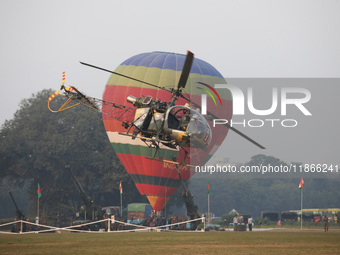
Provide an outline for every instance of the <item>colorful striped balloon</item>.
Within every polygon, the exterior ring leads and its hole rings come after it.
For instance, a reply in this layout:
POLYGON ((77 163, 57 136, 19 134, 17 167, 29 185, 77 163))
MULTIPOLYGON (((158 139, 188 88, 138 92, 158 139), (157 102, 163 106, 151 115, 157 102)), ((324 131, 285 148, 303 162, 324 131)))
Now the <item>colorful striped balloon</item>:
MULTIPOLYGON (((144 142, 139 139, 134 140, 127 136, 119 135, 118 132, 127 132, 120 122, 103 114, 103 120, 108 136, 117 155, 134 181, 137 188, 142 195, 146 195, 150 203, 156 211, 162 210, 168 199, 180 186, 180 179, 175 164, 145 158, 152 157, 155 150, 149 148, 144 142)), ((165 52, 151 52, 137 55, 130 58, 125 61, 114 70, 117 72, 164 88, 176 88, 184 65, 185 55, 165 52)), ((171 100, 172 94, 167 91, 157 89, 130 79, 112 74, 106 85, 103 100, 118 103, 123 105, 132 106, 126 99, 130 95, 137 97, 151 96, 167 102, 171 100)), ((202 85, 198 82, 211 85, 226 83, 224 78, 213 66, 202 60, 195 58, 191 70, 190 75, 183 94, 199 105, 201 104, 202 85)), ((209 145, 207 150, 203 151, 199 149, 187 148, 191 165, 201 165, 207 162, 227 135, 228 129, 222 125, 214 128, 210 122, 213 134, 212 141, 209 145)), ((218 93, 223 104, 214 104, 213 100, 207 100, 207 110, 220 118, 230 120, 232 115, 232 98, 229 90, 225 89, 218 93)), ((164 147, 157 156, 171 160, 173 156, 183 157, 184 152, 164 147)), ((187 180, 195 173, 195 169, 185 166, 180 166, 180 171, 183 179, 187 180)), ((183 105, 189 103, 181 97, 175 105, 183 105)))

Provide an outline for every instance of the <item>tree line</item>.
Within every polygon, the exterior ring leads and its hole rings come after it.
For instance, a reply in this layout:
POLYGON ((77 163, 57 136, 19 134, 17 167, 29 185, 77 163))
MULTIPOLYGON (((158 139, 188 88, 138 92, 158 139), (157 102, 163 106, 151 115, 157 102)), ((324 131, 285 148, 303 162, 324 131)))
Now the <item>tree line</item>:
MULTIPOLYGON (((261 176, 261 174, 245 175, 243 176, 239 174, 231 175, 223 173, 217 174, 197 174, 191 179, 190 188, 198 205, 202 212, 207 212, 207 187, 209 178, 211 188, 210 197, 210 211, 214 213, 218 216, 228 214, 232 209, 236 209, 240 214, 251 214, 254 218, 258 217, 261 211, 274 211, 278 212, 292 210, 298 210, 301 208, 300 191, 298 188, 301 177, 292 175, 288 176, 290 178, 282 178, 287 175, 280 175, 275 173, 268 178, 261 176)), ((311 175, 304 175, 303 202, 303 208, 339 208, 340 206, 340 173, 331 175, 334 178, 316 178, 311 175)), ((258 165, 285 166, 288 164, 275 157, 260 154, 252 157, 245 165, 254 166, 258 165)), ((301 165, 301 163, 296 162, 291 164, 301 165)))

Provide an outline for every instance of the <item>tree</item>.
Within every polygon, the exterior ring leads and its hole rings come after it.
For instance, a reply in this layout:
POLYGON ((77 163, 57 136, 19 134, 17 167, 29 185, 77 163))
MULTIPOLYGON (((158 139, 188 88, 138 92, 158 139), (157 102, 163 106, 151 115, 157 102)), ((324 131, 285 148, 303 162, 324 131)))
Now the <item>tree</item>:
POLYGON ((31 211, 35 212, 37 196, 37 185, 39 181, 42 192, 42 197, 40 201, 44 217, 55 216, 60 204, 72 205, 78 209, 82 203, 70 176, 69 172, 65 170, 65 165, 70 165, 73 172, 88 194, 103 205, 119 204, 119 181, 123 180, 125 190, 129 190, 129 197, 135 202, 141 199, 138 191, 114 152, 105 132, 101 114, 86 107, 77 107, 58 113, 51 113, 47 107, 47 100, 53 92, 52 90, 43 90, 30 98, 23 100, 20 104, 20 108, 15 114, 13 119, 5 122, 0 131, 0 139, 1 143, 0 152, 0 179, 6 178, 14 185, 21 185, 26 181, 30 181, 29 196, 31 200, 31 211), (108 192, 111 196, 106 195, 108 192))
POLYGON ((259 155, 252 156, 250 161, 245 164, 248 165, 252 166, 256 165, 258 166, 261 165, 265 165, 278 166, 283 165, 281 166, 286 166, 287 164, 279 159, 272 156, 267 156, 263 154, 257 154, 259 155))

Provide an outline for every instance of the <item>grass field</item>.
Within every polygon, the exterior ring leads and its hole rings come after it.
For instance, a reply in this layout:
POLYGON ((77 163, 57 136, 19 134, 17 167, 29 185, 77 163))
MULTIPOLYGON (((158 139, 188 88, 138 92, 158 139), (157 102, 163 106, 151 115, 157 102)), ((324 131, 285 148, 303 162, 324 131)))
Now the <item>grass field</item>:
POLYGON ((59 234, 55 233, 43 234, 10 235, 0 234, 0 254, 102 254, 203 254, 273 254, 277 255, 282 254, 340 254, 340 229, 330 229, 329 233, 324 233, 322 229, 312 230, 284 230, 259 231, 247 232, 213 232, 213 231, 202 233, 169 232, 119 233, 65 233, 59 234))

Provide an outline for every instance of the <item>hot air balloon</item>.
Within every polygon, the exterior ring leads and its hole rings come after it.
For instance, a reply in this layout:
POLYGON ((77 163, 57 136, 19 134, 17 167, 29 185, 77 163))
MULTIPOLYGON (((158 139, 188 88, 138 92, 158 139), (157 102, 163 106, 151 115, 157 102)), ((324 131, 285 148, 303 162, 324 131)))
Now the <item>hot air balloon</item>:
MULTIPOLYGON (((156 211, 162 210, 170 196, 180 187, 180 178, 175 165, 170 162, 160 161, 149 159, 153 154, 155 149, 150 147, 140 139, 134 139, 118 134, 126 131, 120 122, 103 113, 103 121, 110 141, 117 155, 134 181, 137 188, 142 195, 146 195, 150 203, 156 211)), ((128 59, 116 68, 115 72, 158 86, 158 88, 124 77, 112 74, 107 82, 103 96, 103 100, 124 105, 129 105, 126 99, 131 95, 141 98, 148 96, 169 102, 172 96, 169 92, 160 88, 175 89, 180 79, 186 55, 164 52, 150 52, 136 55, 128 59)), ((225 79, 213 66, 202 60, 195 58, 192 64, 189 77, 183 94, 198 105, 200 105, 202 91, 200 82, 211 85, 225 83, 225 79)), ((207 162, 227 135, 228 128, 222 125, 214 128, 210 122, 213 132, 211 141, 205 151, 199 148, 187 148, 190 165, 201 165, 207 162)), ((229 89, 219 93, 220 99, 219 105, 215 105, 213 100, 208 100, 207 108, 215 115, 230 121, 232 114, 232 99, 229 89)), ((174 156, 183 158, 185 151, 164 147, 159 150, 159 157, 171 160, 174 156)), ((179 166, 183 180, 188 180, 196 171, 190 166, 179 166)), ((181 97, 175 105, 184 105, 189 102, 181 97)))

